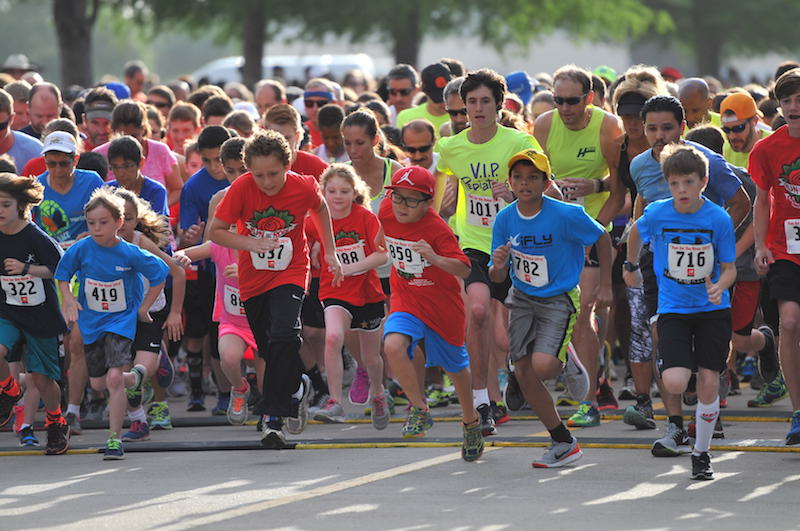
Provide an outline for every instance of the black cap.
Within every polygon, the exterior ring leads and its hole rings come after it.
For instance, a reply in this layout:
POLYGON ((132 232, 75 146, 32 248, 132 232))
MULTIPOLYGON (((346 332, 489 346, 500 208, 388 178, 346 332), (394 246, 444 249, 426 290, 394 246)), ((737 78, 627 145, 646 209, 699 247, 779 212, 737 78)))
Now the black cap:
POLYGON ((646 98, 640 94, 635 92, 628 92, 621 96, 617 105, 617 116, 639 116, 646 100, 646 98))
POLYGON ((422 83, 422 91, 435 103, 442 103, 444 100, 443 95, 443 91, 448 82, 452 79, 452 75, 448 66, 443 63, 434 63, 424 68, 421 73, 422 83))

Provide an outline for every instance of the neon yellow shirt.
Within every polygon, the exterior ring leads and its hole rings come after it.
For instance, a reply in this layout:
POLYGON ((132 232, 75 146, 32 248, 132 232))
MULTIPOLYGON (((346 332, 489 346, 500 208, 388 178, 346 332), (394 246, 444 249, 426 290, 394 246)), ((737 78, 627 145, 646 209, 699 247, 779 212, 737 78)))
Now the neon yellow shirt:
POLYGON ((542 149, 534 137, 524 132, 498 125, 497 132, 491 140, 482 144, 474 144, 467 138, 469 128, 456 135, 439 139, 437 149, 440 155, 437 167, 438 172, 458 177, 458 195, 456 213, 451 218, 450 223, 458 237, 461 247, 474 249, 490 254, 493 224, 497 214, 507 204, 501 199, 493 200, 492 189, 492 182, 506 182, 508 178, 508 162, 513 155, 527 148, 542 149))
MULTIPOLYGON (((749 152, 737 152, 733 150, 727 141, 726 141, 723 147, 723 157, 731 164, 743 168, 748 168, 749 152)), ((759 136, 757 141, 767 137, 770 133, 769 131, 758 129, 757 132, 759 136)))
MULTIPOLYGON (((566 127, 560 117, 558 110, 554 110, 547 140, 547 152, 556 180, 567 178, 580 178, 596 180, 605 178, 609 173, 607 162, 601 149, 600 132, 605 115, 599 108, 591 107, 591 116, 589 122, 583 129, 576 131, 571 130, 566 127)), ((609 196, 609 192, 600 192, 580 198, 575 202, 582 204, 589 215, 596 218, 609 196)))
POLYGON ((418 106, 403 110, 398 114, 396 122, 396 127, 401 128, 410 121, 417 119, 426 119, 433 124, 436 139, 439 137, 439 129, 442 124, 449 121, 449 116, 447 112, 440 116, 432 115, 427 109, 427 104, 424 103, 418 106))

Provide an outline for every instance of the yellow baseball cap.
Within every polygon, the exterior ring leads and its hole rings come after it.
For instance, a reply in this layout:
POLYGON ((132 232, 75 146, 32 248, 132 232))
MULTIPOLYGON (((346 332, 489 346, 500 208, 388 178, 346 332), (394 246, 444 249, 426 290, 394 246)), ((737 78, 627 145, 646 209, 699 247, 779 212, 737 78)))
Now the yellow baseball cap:
POLYGON ((508 168, 510 169, 518 162, 524 160, 531 162, 536 168, 545 173, 545 174, 549 179, 551 176, 551 168, 548 157, 544 154, 532 148, 530 148, 519 152, 510 159, 508 163, 508 168))

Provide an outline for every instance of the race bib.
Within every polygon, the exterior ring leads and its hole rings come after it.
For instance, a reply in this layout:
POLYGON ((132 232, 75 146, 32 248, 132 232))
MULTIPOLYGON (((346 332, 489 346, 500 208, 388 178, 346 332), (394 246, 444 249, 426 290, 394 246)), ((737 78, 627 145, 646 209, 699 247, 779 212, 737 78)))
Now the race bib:
POLYGON ((92 311, 107 313, 126 311, 126 303, 124 283, 122 279, 107 282, 99 281, 88 278, 85 281, 84 291, 88 307, 92 311))
POLYGON ((45 297, 44 286, 41 278, 30 275, 14 275, 10 276, 0 276, 0 284, 5 294, 7 304, 17 306, 37 306, 45 302, 45 297))
POLYGON ((354 264, 362 261, 366 258, 365 247, 363 241, 343 246, 337 246, 335 249, 336 254, 341 264, 346 265, 354 264))
POLYGON ((279 245, 272 250, 262 253, 250 252, 253 266, 257 270, 280 271, 286 270, 291 262, 293 254, 293 246, 291 238, 287 237, 282 237, 277 239, 279 245))
POLYGON ((491 196, 484 196, 471 194, 467 194, 467 220, 470 225, 481 227, 491 228, 497 215, 503 207, 501 200, 495 199, 491 196))
POLYGON ((800 219, 787 219, 784 223, 787 253, 792 254, 800 254, 800 219))
POLYGON ((706 277, 712 274, 714 262, 714 252, 712 243, 702 244, 678 244, 670 243, 668 251, 668 271, 669 277, 681 283, 688 284, 704 283, 706 277))
POLYGON ((224 289, 224 305, 227 312, 232 315, 237 316, 245 316, 244 304, 242 299, 240 297, 239 289, 233 286, 225 284, 224 289))
POLYGON ((537 288, 545 286, 549 283, 548 267, 546 257, 539 255, 530 255, 511 249, 511 259, 515 277, 522 282, 537 288))
POLYGON ((570 186, 564 184, 560 184, 556 181, 563 196, 565 202, 576 204, 583 206, 585 203, 585 197, 576 197, 574 194, 577 189, 576 187, 570 186))
POLYGON ((421 255, 415 251, 410 247, 414 242, 387 237, 385 237, 390 256, 394 267, 400 272, 411 274, 421 274, 427 264, 421 255))
MULTIPOLYGON (((162 289, 154 302, 149 309, 149 311, 154 312, 158 312, 162 310, 167 306, 167 302, 164 290, 162 289)), ((150 284, 148 279, 144 275, 139 275, 143 283, 143 296, 147 294, 147 293, 150 288, 150 284)))

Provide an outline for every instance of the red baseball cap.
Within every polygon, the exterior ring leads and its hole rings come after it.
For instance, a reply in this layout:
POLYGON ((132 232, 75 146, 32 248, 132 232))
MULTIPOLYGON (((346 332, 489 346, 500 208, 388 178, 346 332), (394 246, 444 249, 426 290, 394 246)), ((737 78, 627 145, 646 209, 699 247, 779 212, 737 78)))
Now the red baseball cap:
POLYGON ((392 177, 391 185, 384 187, 387 189, 404 189, 417 191, 432 197, 435 192, 435 180, 433 176, 427 169, 417 166, 410 166, 396 172, 392 177))

